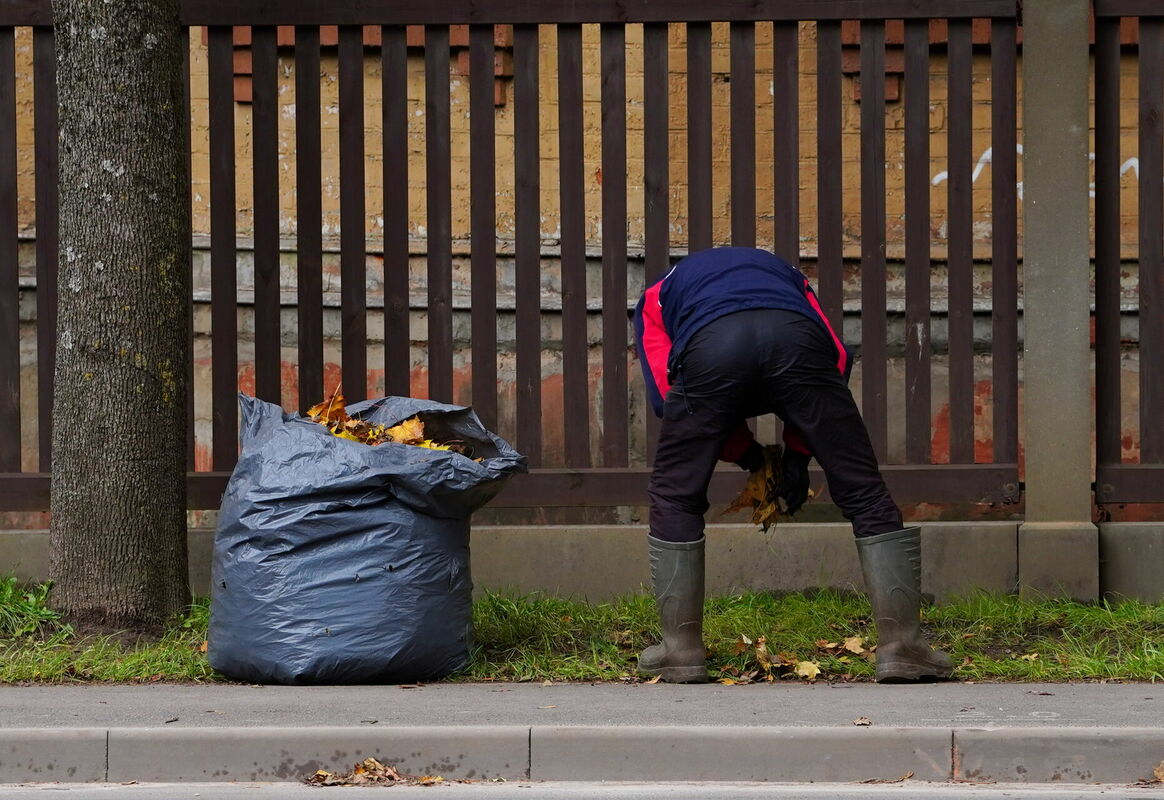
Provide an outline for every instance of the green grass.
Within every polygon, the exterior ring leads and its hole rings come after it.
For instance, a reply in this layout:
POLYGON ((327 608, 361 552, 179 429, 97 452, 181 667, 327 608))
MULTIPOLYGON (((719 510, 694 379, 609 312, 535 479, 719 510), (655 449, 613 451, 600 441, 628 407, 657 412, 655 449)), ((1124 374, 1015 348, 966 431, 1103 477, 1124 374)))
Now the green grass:
MULTIPOLYGON (((1164 606, 1134 602, 1089 604, 980 594, 924 610, 924 623, 932 643, 948 651, 959 666, 954 676, 963 680, 1046 681, 1085 680, 1164 680, 1164 606)), ((476 642, 471 665, 453 680, 542 681, 635 681, 635 655, 658 638, 654 602, 644 593, 606 603, 590 604, 541 595, 487 594, 474 604, 476 642)), ((803 680, 794 674, 797 663, 814 662, 822 670, 818 680, 869 680, 874 668, 868 656, 843 650, 846 637, 862 637, 866 648, 876 642, 868 605, 862 596, 821 591, 780 595, 753 593, 709 599, 705 611, 705 639, 713 678, 738 681, 803 680)), ((195 603, 158 641, 128 645, 117 637, 77 637, 47 605, 51 590, 48 586, 22 586, 12 579, 0 579, 0 683, 203 681, 225 680, 210 669, 203 651, 210 608, 206 599, 195 603)))

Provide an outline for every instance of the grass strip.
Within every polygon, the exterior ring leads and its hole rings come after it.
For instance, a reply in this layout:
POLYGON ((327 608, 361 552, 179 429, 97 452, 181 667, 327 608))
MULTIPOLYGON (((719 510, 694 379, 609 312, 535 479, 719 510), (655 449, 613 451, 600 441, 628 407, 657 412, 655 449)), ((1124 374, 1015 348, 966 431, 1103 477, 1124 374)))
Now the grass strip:
MULTIPOLYGON (((977 594, 925 609, 922 619, 931 642, 949 652, 958 665, 955 677, 962 680, 1042 681, 1095 680, 1164 680, 1164 605, 1133 602, 1086 604, 1063 600, 977 594)), ((589 603, 537 594, 486 593, 474 603, 475 644, 471 664, 451 680, 474 681, 634 681, 636 653, 658 639, 658 623, 653 601, 647 594, 632 595, 604 603, 589 603)), ((737 683, 804 679, 804 663, 819 669, 816 680, 871 680, 873 670, 871 649, 876 640, 867 601, 860 595, 824 590, 780 595, 758 592, 712 598, 706 603, 704 635, 712 677, 737 683)), ((198 600, 159 640, 126 644, 121 637, 79 637, 48 607, 48 585, 23 586, 11 579, 0 579, 0 683, 225 681, 208 666, 205 651, 210 602, 198 600)))

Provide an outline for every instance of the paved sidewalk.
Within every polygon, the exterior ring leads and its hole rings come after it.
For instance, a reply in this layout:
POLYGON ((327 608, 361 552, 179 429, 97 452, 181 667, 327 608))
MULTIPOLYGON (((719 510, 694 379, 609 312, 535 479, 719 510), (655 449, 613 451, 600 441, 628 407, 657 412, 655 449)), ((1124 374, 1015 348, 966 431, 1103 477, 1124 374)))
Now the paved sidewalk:
POLYGON ((1149 684, 950 684, 910 686, 778 684, 769 685, 435 684, 412 687, 257 687, 236 685, 0 687, 0 784, 33 781, 295 781, 317 769, 342 770, 371 755, 408 773, 460 778, 561 781, 851 781, 901 778, 1014 782, 1130 783, 1149 778, 1164 761, 1164 686, 1149 684))

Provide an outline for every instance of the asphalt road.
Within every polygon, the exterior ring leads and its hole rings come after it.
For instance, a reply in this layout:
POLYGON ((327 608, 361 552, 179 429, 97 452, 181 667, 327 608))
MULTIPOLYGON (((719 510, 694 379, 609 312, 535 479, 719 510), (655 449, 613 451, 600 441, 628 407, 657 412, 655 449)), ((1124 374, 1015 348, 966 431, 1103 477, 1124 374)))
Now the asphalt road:
POLYGON ((762 797, 783 800, 881 800, 1004 800, 1135 800, 1164 797, 1164 788, 1117 786, 978 785, 918 783, 883 785, 852 784, 694 783, 660 783, 512 782, 503 784, 452 784, 438 787, 398 786, 359 790, 337 787, 325 788, 286 783, 210 784, 43 784, 35 786, 0 785, 0 798, 7 800, 47 800, 62 796, 70 800, 253 800, 312 798, 326 800, 336 793, 347 799, 357 790, 359 798, 376 798, 386 791, 393 800, 424 797, 430 800, 627 800, 757 800, 762 797))

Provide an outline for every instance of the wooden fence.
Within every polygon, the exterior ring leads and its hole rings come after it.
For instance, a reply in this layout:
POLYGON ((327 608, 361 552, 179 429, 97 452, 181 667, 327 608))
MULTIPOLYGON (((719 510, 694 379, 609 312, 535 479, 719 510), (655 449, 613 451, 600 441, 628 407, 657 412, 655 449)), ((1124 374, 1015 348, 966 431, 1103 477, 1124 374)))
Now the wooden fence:
MULTIPOLYGON (((802 194, 815 191, 818 209, 816 283, 827 315, 839 326, 842 312, 842 22, 859 20, 861 94, 860 100, 860 400, 872 439, 882 457, 887 453, 891 392, 904 395, 905 462, 885 465, 887 482, 900 502, 1014 502, 1018 497, 1018 265, 1016 196, 1016 5, 1014 0, 516 0, 326 3, 317 0, 183 0, 182 23, 208 28, 211 197, 212 472, 193 472, 189 482, 191 508, 215 508, 236 455, 238 389, 235 118, 233 118, 232 26, 252 26, 254 163, 255 385, 259 397, 280 403, 276 26, 295 26, 298 378, 301 398, 318 398, 325 390, 320 218, 320 25, 338 25, 342 381, 349 399, 360 399, 367 372, 363 25, 382 25, 383 153, 386 188, 407 174, 406 25, 424 25, 427 133, 427 356, 429 397, 451 401, 453 388, 449 25, 469 25, 471 132, 472 404, 488 425, 498 417, 494 86, 494 25, 512 25, 516 205, 516 446, 536 468, 512 482, 496 501, 497 506, 643 505, 647 467, 631 466, 629 409, 627 157, 641 155, 645 165, 645 274, 649 282, 668 268, 672 250, 669 229, 669 26, 685 25, 689 246, 692 250, 712 245, 711 23, 730 22, 730 179, 731 243, 751 246, 756 240, 756 22, 773 23, 775 251, 798 261, 802 194), (568 420, 562 463, 546 463, 542 442, 538 38, 556 25, 559 129, 564 416, 568 420), (971 25, 987 20, 990 30, 993 178, 991 308, 993 450, 985 460, 975 453, 971 25), (929 27, 932 18, 948 21, 948 244, 950 463, 932 464, 929 27), (884 94, 886 20, 904 20, 905 230, 905 383, 890 386, 887 365, 886 96, 884 94), (601 41, 602 398, 599 419, 589 418, 583 198, 582 25, 599 24, 601 41), (643 153, 627 154, 626 71, 628 58, 643 59, 645 126, 643 153), (816 24, 816 118, 800 118, 798 26, 816 24), (642 52, 627 53, 626 25, 643 25, 642 52), (815 155, 799 152, 802 125, 817 130, 815 155), (816 156, 816 186, 801 186, 804 157, 816 156)), ((8 2, 0 6, 0 510, 47 509, 57 236, 55 79, 51 11, 46 0, 8 2), (31 25, 35 42, 36 222, 39 472, 20 472, 14 28, 31 25)), ((384 389, 390 394, 408 394, 410 370, 407 200, 401 192, 384 191, 384 389)), ((1145 68, 1157 64, 1149 86, 1159 91, 1160 20, 1146 22, 1145 68)), ((1159 222, 1160 159, 1156 129, 1153 190, 1143 200, 1159 222)), ((716 473, 712 501, 738 489, 738 476, 716 473)), ((1164 430, 1158 419, 1146 430, 1157 459, 1164 452, 1164 430)), ((1110 47, 1109 20, 1101 20, 1101 45, 1110 47)), ((1162 388, 1157 378, 1147 378, 1157 399, 1162 388)))

